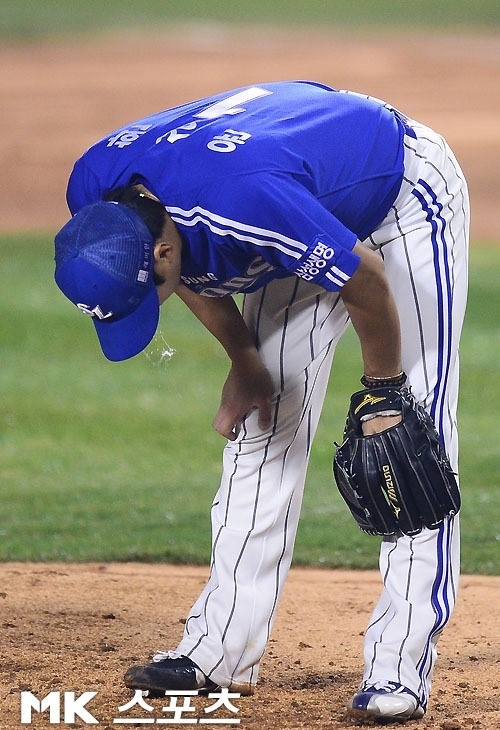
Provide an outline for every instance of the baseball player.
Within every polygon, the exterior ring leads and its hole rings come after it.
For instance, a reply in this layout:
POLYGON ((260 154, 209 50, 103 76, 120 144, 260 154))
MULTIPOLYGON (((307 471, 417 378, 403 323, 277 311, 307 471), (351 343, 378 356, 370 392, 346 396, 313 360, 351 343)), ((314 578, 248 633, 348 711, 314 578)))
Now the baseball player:
MULTIPOLYGON (((293 81, 249 86, 178 106, 124 126, 97 142, 75 163, 66 195, 72 218, 56 236, 56 280, 63 293, 93 321, 105 357, 115 361, 133 357, 147 346, 157 329, 159 306, 175 292, 226 349, 231 365, 213 426, 226 440, 221 484, 212 504, 212 549, 210 577, 186 619, 184 633, 174 650, 163 646, 150 663, 130 668, 124 677, 127 687, 149 691, 150 696, 170 690, 208 690, 220 686, 252 695, 291 560, 310 451, 324 400, 335 348, 350 320, 361 345, 360 375, 366 387, 408 387, 433 420, 455 473, 457 469, 458 346, 466 302, 469 210, 467 189, 461 169, 443 137, 380 100, 311 82, 293 81), (231 295, 244 293, 241 312, 231 295)), ((459 550, 458 516, 445 515, 438 525, 411 535, 396 533, 381 538, 380 561, 383 589, 364 636, 364 677, 348 708, 362 716, 404 720, 422 718, 427 708, 439 637, 453 610, 458 582, 459 550)), ((363 435, 378 434, 400 422, 401 414, 380 410, 363 423, 363 435)))

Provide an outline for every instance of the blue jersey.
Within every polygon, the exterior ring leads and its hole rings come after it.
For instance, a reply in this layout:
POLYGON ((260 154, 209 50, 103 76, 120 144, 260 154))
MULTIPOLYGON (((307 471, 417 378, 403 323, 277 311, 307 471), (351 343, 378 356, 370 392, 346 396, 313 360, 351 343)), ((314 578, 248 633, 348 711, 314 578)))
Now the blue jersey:
POLYGON ((238 89, 166 110, 122 127, 96 143, 76 162, 69 181, 66 200, 73 215, 83 206, 101 200, 107 192, 118 186, 142 183, 163 202, 182 237, 181 281, 193 291, 210 296, 222 296, 241 291, 253 291, 273 279, 296 275, 332 291, 339 290, 356 270, 360 259, 351 251, 357 239, 364 240, 385 217, 398 194, 403 174, 403 154, 404 118, 382 102, 350 92, 340 92, 315 83, 298 81, 270 83, 238 89))

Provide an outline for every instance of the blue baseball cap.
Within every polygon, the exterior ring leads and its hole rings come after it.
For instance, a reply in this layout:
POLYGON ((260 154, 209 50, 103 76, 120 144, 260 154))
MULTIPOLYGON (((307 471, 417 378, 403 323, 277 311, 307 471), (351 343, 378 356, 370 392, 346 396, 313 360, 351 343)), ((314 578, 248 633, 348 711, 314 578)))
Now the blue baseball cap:
POLYGON ((128 206, 112 202, 97 202, 81 209, 55 236, 55 281, 63 293, 85 314, 92 318, 103 353, 110 361, 121 361, 135 356, 147 346, 155 334, 159 319, 159 302, 154 280, 154 240, 148 228, 140 216, 128 206))

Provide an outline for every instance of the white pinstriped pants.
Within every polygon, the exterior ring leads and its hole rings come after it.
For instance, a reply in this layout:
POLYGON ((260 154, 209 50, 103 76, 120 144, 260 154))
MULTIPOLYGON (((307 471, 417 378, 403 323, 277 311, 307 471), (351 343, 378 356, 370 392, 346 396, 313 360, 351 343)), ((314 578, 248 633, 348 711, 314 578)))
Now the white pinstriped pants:
MULTIPOLYGON (((265 434, 259 430, 255 412, 246 419, 238 441, 228 443, 224 451, 222 481, 212 506, 212 555, 210 579, 190 612, 177 653, 187 655, 215 682, 246 694, 257 682, 259 663, 267 643, 292 556, 310 450, 324 400, 335 347, 348 322, 340 297, 296 278, 276 281, 244 299, 244 317, 257 339, 261 354, 277 384, 273 426, 265 434)), ((456 419, 458 384, 458 346, 466 302, 469 210, 466 184, 457 162, 442 138, 425 126, 413 124, 419 138, 405 137, 405 180, 392 210, 366 244, 380 248, 399 311, 402 329, 403 365, 416 398, 427 407, 444 439, 453 466, 458 469, 458 441, 456 419)), ((459 573, 459 542, 458 517, 433 530, 426 530, 416 536, 381 541, 380 563, 384 589, 367 628, 364 649, 364 683, 394 681, 405 685, 427 703, 436 655, 436 642, 454 607, 459 573)), ((341 630, 332 616, 332 657, 335 661, 336 637, 341 630)))

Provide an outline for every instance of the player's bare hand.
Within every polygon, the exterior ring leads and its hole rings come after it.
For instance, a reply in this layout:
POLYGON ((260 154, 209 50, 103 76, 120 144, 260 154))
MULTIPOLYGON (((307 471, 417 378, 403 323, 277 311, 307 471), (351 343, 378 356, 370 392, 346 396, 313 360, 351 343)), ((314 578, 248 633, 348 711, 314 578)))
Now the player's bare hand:
POLYGON ((384 431, 400 423, 402 419, 402 415, 393 415, 391 416, 381 416, 367 421, 362 424, 363 435, 367 436, 376 434, 384 431))
POLYGON ((268 370, 259 359, 259 361, 241 365, 233 365, 223 387, 220 406, 218 411, 213 421, 213 427, 223 436, 230 440, 235 440, 240 432, 242 421, 252 410, 258 410, 258 419, 259 427, 264 431, 270 427, 272 418, 272 411, 273 383, 268 370))

